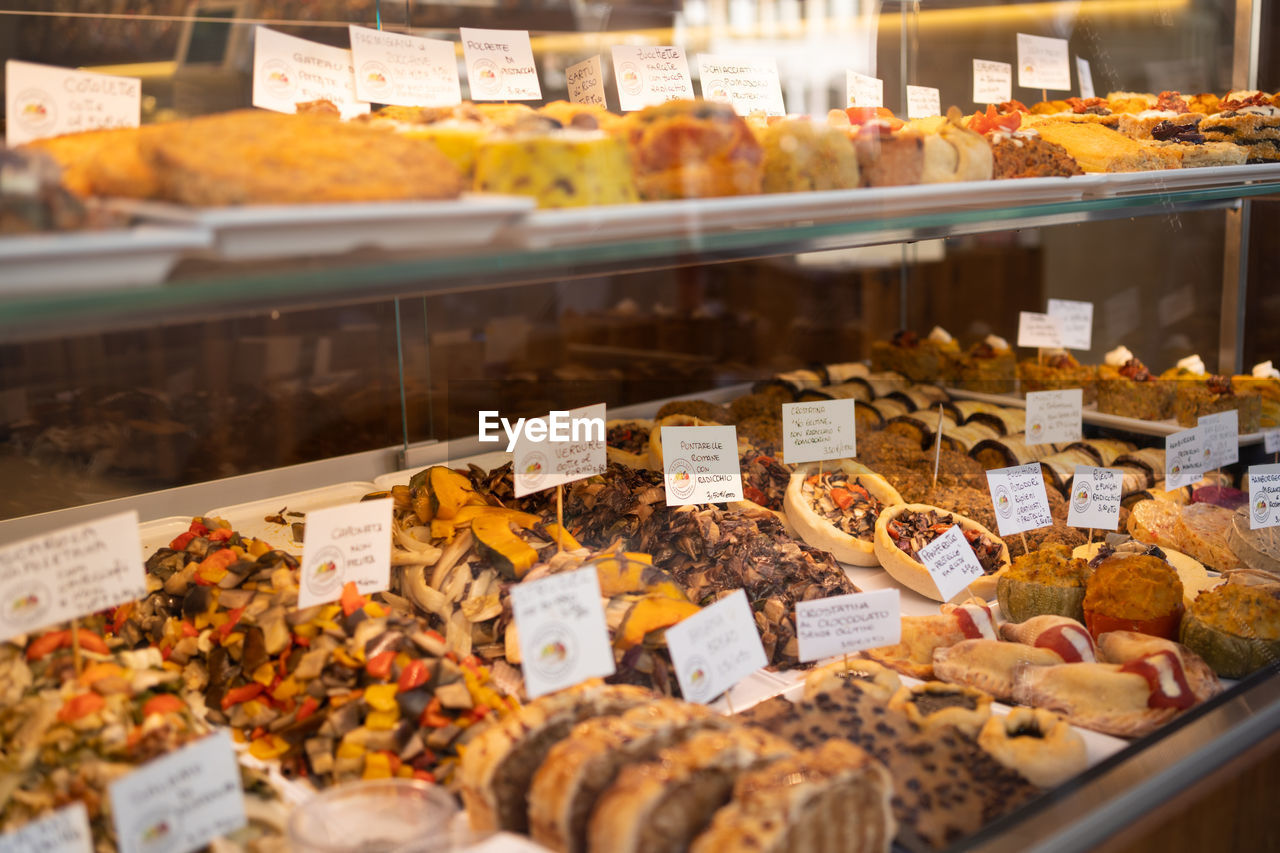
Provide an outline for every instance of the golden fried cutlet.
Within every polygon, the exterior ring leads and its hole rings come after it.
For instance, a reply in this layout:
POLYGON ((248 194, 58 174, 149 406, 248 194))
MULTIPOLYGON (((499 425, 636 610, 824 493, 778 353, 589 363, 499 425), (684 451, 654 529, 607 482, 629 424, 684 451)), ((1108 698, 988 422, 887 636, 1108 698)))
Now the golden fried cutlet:
POLYGON ((159 188, 159 178, 140 154, 140 139, 161 131, 163 124, 144 127, 91 131, 37 140, 27 144, 24 149, 44 151, 63 168, 62 183, 70 190, 80 196, 111 196, 135 198, 153 198, 159 188))

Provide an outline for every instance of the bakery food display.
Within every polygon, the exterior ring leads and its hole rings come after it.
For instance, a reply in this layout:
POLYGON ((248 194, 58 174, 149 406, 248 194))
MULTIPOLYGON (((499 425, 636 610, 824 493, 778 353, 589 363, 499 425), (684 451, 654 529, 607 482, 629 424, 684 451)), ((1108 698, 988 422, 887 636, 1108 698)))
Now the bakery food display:
POLYGON ((1080 621, 1084 619, 1083 606, 1086 583, 1092 571, 1084 560, 1072 557, 1070 549, 1060 544, 1048 544, 1031 553, 1018 556, 1008 568, 997 574, 996 594, 1003 614, 1012 622, 1022 622, 1033 617, 1047 614, 1064 616, 1080 621))
POLYGON ((1114 630, 1132 630, 1155 636, 1176 637, 1184 609, 1182 585, 1176 571, 1169 564, 1154 556, 1138 555, 1114 555, 1101 561, 1087 581, 1086 593, 1082 604, 1085 622, 1094 638, 1114 630))
POLYGON ((1229 582, 1202 592, 1193 600, 1181 624, 1179 637, 1182 643, 1206 662, 1217 675, 1226 678, 1242 678, 1266 666, 1273 665, 1280 651, 1280 582, 1270 582, 1259 585, 1229 582))
POLYGON ((650 199, 673 199, 756 194, 762 191, 764 151, 748 125, 729 105, 710 101, 672 101, 649 107, 627 116, 624 133, 641 198, 650 199))
POLYGON ((874 542, 875 555, 884 569, 899 583, 936 601, 943 601, 936 584, 919 557, 919 550, 953 526, 959 526, 986 575, 969 586, 976 594, 985 595, 994 591, 996 573, 1009 564, 1009 548, 986 527, 968 518, 926 504, 902 504, 887 509, 881 513, 877 521, 874 542))
POLYGON ((783 118, 769 123, 755 132, 764 150, 762 188, 764 192, 787 192, 857 188, 860 184, 857 153, 847 133, 806 118, 783 118))
POLYGON ((629 152, 620 140, 601 131, 568 129, 539 133, 515 134, 510 136, 492 135, 478 145, 475 160, 474 186, 477 191, 533 196, 542 208, 574 207, 634 203, 639 199, 627 160, 629 152))
POLYGON ((873 546, 877 519, 885 507, 902 503, 902 497, 889 483, 865 466, 850 460, 841 460, 827 471, 815 463, 800 467, 792 474, 785 501, 787 516, 803 540, 813 546, 830 552, 840 561, 858 566, 876 565, 878 561, 873 546))
POLYGON ((978 736, 979 745, 1008 768, 1016 771, 1038 786, 1052 788, 1083 771, 1087 764, 1086 748, 1082 736, 1056 714, 1039 708, 1013 708, 1008 715, 989 717, 978 736))
POLYGON ((953 727, 974 738, 991 714, 991 695, 977 689, 938 681, 928 681, 917 685, 901 687, 890 699, 887 707, 905 715, 907 719, 924 731, 936 730, 944 727, 953 727))
POLYGON ((1097 389, 1097 404, 1100 412, 1147 420, 1161 420, 1172 416, 1174 390, 1170 382, 1158 378, 1137 358, 1121 345, 1106 355, 1105 363, 1098 368, 1097 389))

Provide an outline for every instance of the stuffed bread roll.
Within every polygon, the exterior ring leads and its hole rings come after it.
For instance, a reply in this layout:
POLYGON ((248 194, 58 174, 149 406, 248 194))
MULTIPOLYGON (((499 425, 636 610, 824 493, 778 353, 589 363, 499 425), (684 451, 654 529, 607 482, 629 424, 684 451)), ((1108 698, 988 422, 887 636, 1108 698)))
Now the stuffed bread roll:
POLYGON ((968 588, 972 594, 988 600, 995 595, 997 573, 1010 564, 1008 548, 1001 539, 982 525, 963 516, 936 507, 923 504, 902 504, 884 509, 878 516, 874 538, 874 552, 882 567, 899 583, 933 600, 943 600, 935 582, 917 553, 953 526, 960 526, 984 571, 984 576, 973 583, 968 588))
POLYGON ((902 496, 885 480, 860 463, 845 459, 824 463, 821 475, 817 464, 802 465, 791 476, 784 503, 786 515, 801 538, 809 545, 829 551, 839 561, 858 566, 874 566, 878 564, 873 544, 877 519, 885 507, 902 503, 902 496))
POLYGON ((652 420, 644 419, 630 419, 628 420, 610 420, 606 422, 606 452, 608 461, 642 469, 651 467, 648 449, 649 438, 654 425, 652 420))

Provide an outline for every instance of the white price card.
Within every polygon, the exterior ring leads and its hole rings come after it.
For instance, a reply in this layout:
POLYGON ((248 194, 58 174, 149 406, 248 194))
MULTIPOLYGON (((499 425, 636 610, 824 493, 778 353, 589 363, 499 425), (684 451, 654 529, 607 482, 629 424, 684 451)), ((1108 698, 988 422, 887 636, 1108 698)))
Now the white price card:
POLYGON ((354 582, 361 595, 385 590, 389 587, 392 528, 392 499, 386 498, 308 511, 306 515, 298 607, 302 609, 338 599, 345 584, 354 582))
POLYGON ((983 577, 983 569, 959 525, 953 525, 933 541, 919 549, 919 557, 933 579, 943 601, 950 601, 975 581, 983 577))
POLYGON ((706 704, 768 663, 749 602, 744 591, 739 589, 666 630, 665 637, 684 700, 706 704))
POLYGON ((259 26, 255 28, 252 102, 254 106, 282 113, 295 113, 297 104, 319 100, 329 100, 337 107, 342 118, 347 119, 370 112, 370 105, 357 99, 355 88, 355 76, 351 50, 324 45, 259 26))
POLYGON ((1016 38, 1019 70, 1018 85, 1025 88, 1067 91, 1071 90, 1068 40, 1018 33, 1016 38))
POLYGON ((908 85, 906 88, 907 92, 907 114, 909 119, 916 119, 927 118, 941 115, 940 102, 940 93, 938 88, 908 85))
POLYGON ((1048 299, 1047 314, 1058 321, 1063 349, 1086 350, 1091 348, 1091 337, 1093 317, 1093 303, 1085 301, 1048 299))
POLYGON ((472 100, 495 101, 513 100, 518 101, 541 100, 542 96, 537 70, 528 32, 523 30, 508 30, 459 28, 472 100))
POLYGON ((1054 523, 1049 506, 1041 466, 1037 461, 1029 464, 987 471, 987 477, 990 496, 997 516, 998 532, 1002 537, 1048 526, 1054 523))
POLYGON ((213 839, 235 831, 247 823, 240 773, 229 731, 221 730, 145 764, 109 785, 109 794, 120 853, 188 853, 203 846, 213 839))
POLYGON ((800 661, 806 662, 866 649, 897 644, 901 638, 900 595, 899 590, 891 588, 869 592, 796 602, 795 619, 800 661))
POLYGON ((606 108, 606 97, 603 79, 602 63, 599 54, 570 66, 565 70, 568 98, 571 103, 591 105, 606 108))
POLYGON ((1165 473, 1165 490, 1171 490, 1193 484, 1202 478, 1204 473, 1205 447, 1202 430, 1199 426, 1171 434, 1166 438, 1165 473))
POLYGON ((1264 450, 1268 453, 1280 453, 1280 429, 1264 430, 1263 436, 1264 440, 1264 450))
POLYGON ((606 406, 602 403, 571 410, 550 412, 547 418, 528 419, 513 448, 514 494, 518 497, 603 473, 607 466, 607 451, 605 438, 606 406))
POLYGON ((707 426, 677 427, 663 426, 661 430, 666 498, 667 506, 678 506, 701 503, 715 503, 742 500, 741 471, 737 448, 736 428, 732 426, 707 426))
POLYGON ((1250 465, 1249 471, 1250 529, 1258 529, 1280 525, 1280 464, 1250 465))
POLYGON ((1073 476, 1067 524, 1074 527, 1113 530, 1117 530, 1122 496, 1123 472, 1118 469, 1103 468, 1081 465, 1077 465, 1073 476))
POLYGON ((856 456, 856 402, 851 399, 782 404, 783 438, 783 454, 789 465, 856 456))
POLYGON ((1019 321, 1017 345, 1021 347, 1050 348, 1062 348, 1062 335, 1060 325, 1056 318, 1048 314, 1022 311, 1019 315, 1019 321))
POLYGON ((8 59, 5 64, 6 124, 6 142, 11 148, 37 139, 97 129, 137 127, 140 123, 141 81, 137 78, 112 76, 8 59))
POLYGON ((87 523, 68 527, 0 547, 0 641, 145 597, 146 580, 136 511, 129 511, 87 523))
POLYGON ((1095 97, 1095 90, 1089 61, 1080 57, 1076 57, 1076 61, 1079 93, 1082 99, 1087 99, 1095 97))
POLYGON ((1012 66, 1008 63, 974 58, 973 63, 973 101, 978 104, 999 104, 1012 99, 1012 66))
POLYGON ((1082 388, 1057 391, 1029 392, 1026 395, 1025 440, 1026 445, 1066 443, 1082 440, 1082 388))
POLYGON ((780 116, 785 114, 785 110, 776 62, 773 58, 741 58, 699 53, 698 60, 703 99, 730 103, 738 114, 744 116, 756 111, 762 111, 767 115, 780 116))
POLYGON ((1205 470, 1216 469, 1239 462, 1239 423, 1237 410, 1228 410, 1210 415, 1200 416, 1197 425, 1203 431, 1205 464, 1205 470))
POLYGON ((444 107, 461 104, 461 91, 454 43, 446 40, 430 39, 352 25, 349 29, 355 79, 356 96, 361 100, 400 106, 444 107))
POLYGON ((694 91, 688 64, 683 48, 671 46, 652 46, 618 45, 611 48, 615 80, 622 111, 631 111, 673 100, 694 98, 694 91))
POLYGON ((846 70, 846 84, 847 106, 867 108, 878 108, 883 107, 883 80, 851 70, 846 70))
POLYGON ((94 847, 86 809, 82 802, 77 801, 26 824, 16 831, 0 836, 0 853, 93 853, 94 847))
POLYGON ((602 601, 598 575, 594 566, 513 585, 510 589, 513 617, 517 627, 525 684, 529 697, 533 698, 578 684, 589 678, 609 676, 615 672, 615 664, 602 601))

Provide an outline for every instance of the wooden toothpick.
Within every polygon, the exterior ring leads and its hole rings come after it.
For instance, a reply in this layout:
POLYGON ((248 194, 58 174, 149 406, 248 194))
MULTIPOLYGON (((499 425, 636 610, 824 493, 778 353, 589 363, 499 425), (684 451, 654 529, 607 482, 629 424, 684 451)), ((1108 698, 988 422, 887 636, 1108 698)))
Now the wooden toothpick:
POLYGON ((725 693, 725 698, 729 713, 730 716, 732 716, 736 713, 733 707, 731 696, 731 690, 727 690, 725 693))
POLYGON ((563 553, 563 535, 565 531, 563 517, 563 484, 558 484, 556 488, 556 503, 558 532, 556 537, 557 553, 563 553))
POLYGON ((1025 532, 1021 532, 1020 534, 1022 544, 1023 544, 1025 554, 1030 554, 1030 549, 1028 543, 1025 536, 1025 532))
POLYGON ((935 463, 933 471, 932 486, 936 487, 940 461, 940 449, 943 430, 943 404, 939 402, 939 409, 938 422, 935 434, 935 463))
POLYGON ((1094 529, 1090 527, 1088 530, 1088 540, 1087 544, 1091 544, 1093 539, 1094 533, 1094 529))

